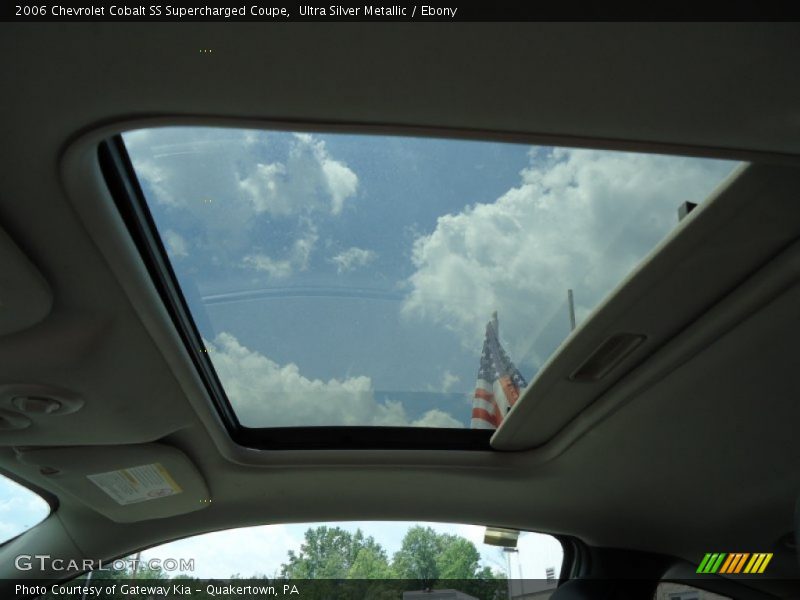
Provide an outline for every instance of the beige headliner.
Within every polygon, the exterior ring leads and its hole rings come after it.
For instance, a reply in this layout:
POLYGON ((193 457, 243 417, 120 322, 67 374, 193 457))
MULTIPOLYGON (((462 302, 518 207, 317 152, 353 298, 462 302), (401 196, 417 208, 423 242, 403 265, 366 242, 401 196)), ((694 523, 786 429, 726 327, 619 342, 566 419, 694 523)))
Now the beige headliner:
MULTIPOLYGON (((0 63, 6 84, 0 100, 4 146, 0 177, 0 222, 53 289, 54 308, 44 322, 0 338, 0 384, 38 382, 78 391, 87 403, 80 412, 16 433, 0 431, 0 466, 45 489, 58 489, 35 469, 16 460, 11 446, 165 443, 185 451, 207 481, 215 502, 200 512, 133 524, 111 522, 66 493, 54 518, 0 549, 1 575, 9 575, 7 557, 24 550, 76 556, 117 556, 140 547, 191 533, 246 524, 347 519, 411 519, 485 523, 576 535, 589 543, 656 551, 695 560, 709 547, 770 548, 792 528, 791 508, 800 485, 798 334, 800 216, 798 158, 800 154, 800 30, 797 25, 300 25, 207 24, 102 26, 0 25, 0 63), (112 205, 95 163, 94 146, 103 136, 129 126, 188 117, 199 123, 302 122, 336 128, 362 126, 494 137, 744 158, 755 161, 709 208, 692 214, 657 254, 566 344, 545 373, 559 382, 609 334, 632 321, 660 339, 588 400, 600 398, 541 448, 501 453, 425 452, 256 452, 234 447, 227 438, 112 205), (215 53, 199 56, 197 48, 210 46, 215 53)), ((542 442, 517 436, 506 439, 507 449, 530 448, 542 442)))

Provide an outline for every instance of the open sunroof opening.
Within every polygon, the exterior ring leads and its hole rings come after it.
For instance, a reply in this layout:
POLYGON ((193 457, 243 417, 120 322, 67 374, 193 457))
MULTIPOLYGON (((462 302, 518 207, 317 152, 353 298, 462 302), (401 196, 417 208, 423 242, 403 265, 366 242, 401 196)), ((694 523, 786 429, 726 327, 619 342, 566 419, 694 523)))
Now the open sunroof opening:
POLYGON ((248 428, 349 427, 496 429, 518 396, 562 342, 678 222, 678 209, 685 201, 702 202, 736 164, 718 160, 428 138, 186 127, 137 130, 122 136, 147 205, 210 360, 240 424, 248 428))

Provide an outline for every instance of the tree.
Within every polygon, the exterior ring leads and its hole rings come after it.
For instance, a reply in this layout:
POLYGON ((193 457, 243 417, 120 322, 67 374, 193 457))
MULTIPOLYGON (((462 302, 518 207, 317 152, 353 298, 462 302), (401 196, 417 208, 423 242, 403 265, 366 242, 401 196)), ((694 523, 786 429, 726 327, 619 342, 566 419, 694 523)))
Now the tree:
POLYGON ((437 559, 437 564, 439 571, 439 579, 472 579, 476 577, 479 567, 480 556, 473 543, 462 537, 451 535, 444 535, 442 539, 442 550, 437 559))
POLYGON ((348 572, 348 578, 353 579, 388 579, 392 578, 392 572, 385 552, 377 543, 372 546, 364 546, 358 552, 355 559, 348 572))
POLYGON ((388 566, 385 551, 372 537, 365 537, 359 528, 354 534, 339 527, 320 526, 306 530, 299 554, 291 550, 288 555, 288 562, 282 565, 281 577, 300 579, 344 579, 350 576, 351 571, 355 565, 360 573, 366 573, 367 564, 373 564, 376 568, 380 567, 381 559, 388 566), (360 561, 357 560, 362 550, 366 551, 360 561))
POLYGON ((440 579, 474 579, 485 572, 479 570, 480 556, 474 544, 465 538, 450 534, 439 534, 429 527, 416 526, 409 529, 403 540, 401 548, 394 556, 393 569, 400 578, 421 580, 427 588, 440 579))
POLYGON ((393 569, 400 578, 421 580, 428 587, 439 578, 439 570, 437 564, 437 558, 441 550, 438 534, 430 527, 415 526, 409 529, 404 537, 400 550, 393 557, 393 569))

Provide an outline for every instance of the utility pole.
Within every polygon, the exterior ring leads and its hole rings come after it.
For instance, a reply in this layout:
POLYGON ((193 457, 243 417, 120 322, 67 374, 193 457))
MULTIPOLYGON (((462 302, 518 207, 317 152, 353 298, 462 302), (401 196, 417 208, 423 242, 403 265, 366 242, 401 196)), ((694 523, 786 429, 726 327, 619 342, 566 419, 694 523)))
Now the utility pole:
POLYGON ((141 551, 136 554, 136 557, 134 561, 134 568, 132 576, 133 579, 137 579, 139 567, 139 563, 141 555, 141 551))
POLYGON ((87 575, 86 581, 84 586, 83 589, 81 600, 86 600, 86 597, 89 585, 91 581, 93 573, 93 570, 90 570, 87 575))
POLYGON ((568 307, 570 323, 570 331, 574 331, 576 324, 574 302, 573 292, 572 288, 567 290, 568 303, 568 307))
POLYGON ((517 560, 519 568, 519 572, 520 576, 519 583, 520 588, 519 595, 524 594, 521 566, 519 559, 518 548, 504 547, 503 551, 506 555, 508 582, 508 588, 509 600, 510 600, 514 597, 513 590, 513 579, 511 563, 511 554, 513 553, 517 554, 517 560))

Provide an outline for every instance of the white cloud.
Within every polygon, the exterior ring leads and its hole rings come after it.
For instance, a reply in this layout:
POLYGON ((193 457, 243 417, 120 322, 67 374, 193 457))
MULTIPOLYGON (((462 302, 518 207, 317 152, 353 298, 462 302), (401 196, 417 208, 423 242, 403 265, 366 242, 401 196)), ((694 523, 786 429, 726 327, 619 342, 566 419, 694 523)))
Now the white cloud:
POLYGON ((585 316, 677 222, 677 205, 686 200, 701 201, 732 168, 731 163, 677 157, 560 149, 531 155, 531 165, 521 172, 521 183, 491 203, 471 205, 460 212, 440 217, 433 232, 415 239, 412 258, 416 270, 409 279, 410 291, 403 306, 404 314, 436 322, 458 333, 466 347, 479 348, 486 323, 494 310, 499 311, 501 336, 515 360, 523 355, 538 368, 567 333, 566 289, 574 288, 579 318, 585 316))
POLYGON ((287 259, 276 260, 266 255, 260 254, 252 254, 244 256, 241 263, 247 267, 267 273, 271 277, 277 279, 288 277, 294 270, 291 261, 287 259))
POLYGON ((281 216, 311 212, 326 207, 333 216, 341 213, 346 201, 357 193, 358 176, 343 163, 332 158, 329 154, 324 143, 307 134, 296 134, 286 161, 255 165, 251 171, 240 178, 238 186, 243 196, 252 206, 255 212, 281 216))
MULTIPOLYGON (((317 237, 302 237, 305 230, 322 224, 323 220, 340 214, 357 193, 360 179, 345 163, 332 156, 324 142, 311 135, 203 128, 164 128, 127 133, 124 137, 138 177, 156 214, 158 224, 191 241, 191 250, 200 262, 219 266, 244 265, 266 272, 272 277, 283 277, 306 264, 317 237), (287 256, 275 256, 275 248, 263 252, 263 226, 267 224, 287 234, 295 233, 299 240, 287 256)), ((180 258, 182 249, 188 252, 188 246, 177 243, 173 258, 180 258)))
POLYGON ((447 413, 437 409, 427 411, 420 419, 418 419, 409 424, 414 427, 454 428, 462 428, 465 426, 460 422, 447 413))
POLYGON ((242 346, 235 337, 227 333, 220 333, 213 342, 206 342, 209 354, 230 400, 240 419, 247 426, 258 427, 332 425, 446 427, 463 427, 461 423, 446 413, 435 409, 428 411, 417 420, 410 420, 401 402, 387 398, 382 401, 376 400, 371 379, 363 376, 327 380, 311 379, 303 376, 296 364, 280 365, 261 354, 242 346))
POLYGON ((153 197, 156 202, 170 206, 178 206, 182 203, 175 197, 172 190, 170 173, 167 169, 159 165, 156 161, 150 160, 143 160, 135 163, 137 175, 140 181, 146 181, 150 186, 153 191, 153 197))
POLYGON ((238 164, 249 170, 254 167, 253 150, 259 140, 252 132, 226 129, 177 127, 134 131, 124 134, 124 140, 139 180, 149 188, 148 200, 171 208, 192 209, 210 199, 216 199, 230 211, 231 207, 230 190, 234 189, 236 170, 230 166, 238 164))
POLYGON ((341 252, 329 260, 336 265, 339 273, 350 271, 360 267, 363 267, 374 261, 378 255, 373 251, 356 247, 352 247, 341 252))
POLYGON ((297 270, 303 271, 307 269, 311 255, 318 239, 317 229, 309 223, 306 230, 292 245, 286 258, 276 259, 261 253, 248 254, 242 258, 242 265, 249 268, 267 273, 272 278, 277 279, 286 278, 297 270))
POLYGON ((304 270, 308 268, 309 261, 314 248, 318 239, 317 229, 312 223, 308 223, 306 232, 294 241, 292 248, 292 256, 293 260, 300 270, 304 270))
POLYGON ((185 239, 180 234, 173 230, 168 229, 164 233, 164 239, 169 256, 174 260, 187 257, 188 255, 188 245, 185 239))
POLYGON ((356 193, 358 185, 358 179, 355 173, 342 163, 331 159, 326 156, 321 160, 322 168, 328 190, 331 196, 331 213, 338 214, 342 211, 345 201, 356 193))
POLYGON ((451 391, 456 384, 460 382, 460 377, 452 373, 448 369, 443 374, 441 386, 441 390, 443 393, 447 393, 451 391))
POLYGON ((280 162, 270 164, 257 164, 249 176, 239 182, 239 186, 251 203, 256 212, 270 212, 274 214, 292 214, 294 207, 288 202, 289 198, 282 193, 282 179, 286 179, 286 166, 280 162))

